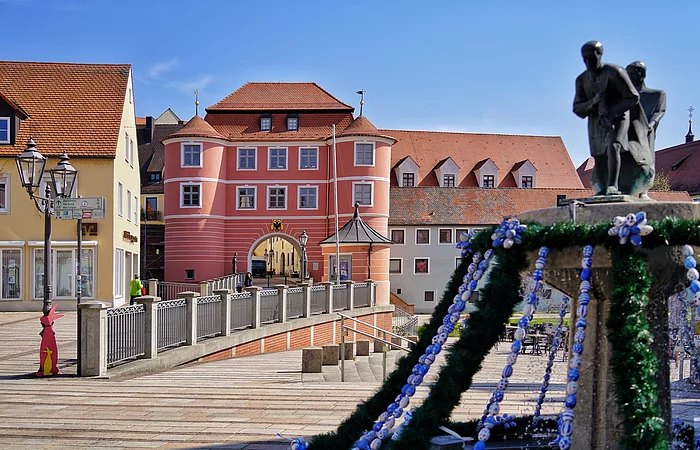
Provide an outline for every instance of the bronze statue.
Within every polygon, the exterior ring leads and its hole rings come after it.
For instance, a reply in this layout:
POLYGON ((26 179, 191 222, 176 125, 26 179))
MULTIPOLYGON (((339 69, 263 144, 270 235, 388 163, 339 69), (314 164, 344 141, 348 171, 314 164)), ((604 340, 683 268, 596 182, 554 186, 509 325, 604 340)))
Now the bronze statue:
POLYGON ((603 48, 601 42, 591 41, 583 45, 581 52, 587 70, 576 78, 576 92, 573 107, 574 113, 582 118, 588 118, 588 129, 590 150, 595 162, 591 180, 597 195, 615 195, 624 194, 633 195, 646 192, 653 183, 654 176, 653 157, 649 144, 647 120, 639 100, 639 94, 633 85, 626 71, 619 66, 602 62, 603 48))
MULTIPOLYGON (((640 95, 640 103, 644 111, 647 122, 649 145, 653 157, 654 156, 656 131, 659 122, 665 113, 666 107, 666 93, 662 90, 650 89, 645 85, 646 71, 646 65, 640 61, 636 61, 629 64, 626 69, 630 79, 640 95)), ((648 199, 648 195, 645 190, 640 196, 641 198, 648 199)))

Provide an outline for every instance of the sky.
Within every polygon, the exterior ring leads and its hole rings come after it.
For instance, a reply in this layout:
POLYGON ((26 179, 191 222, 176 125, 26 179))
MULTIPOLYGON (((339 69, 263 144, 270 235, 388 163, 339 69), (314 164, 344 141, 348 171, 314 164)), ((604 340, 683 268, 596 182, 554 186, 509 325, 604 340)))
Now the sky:
POLYGON ((314 81, 342 101, 359 109, 357 90, 366 89, 364 113, 378 128, 561 136, 576 167, 589 156, 586 122, 572 114, 575 78, 585 69, 579 53, 582 43, 598 39, 604 46, 603 61, 624 66, 637 59, 647 63, 647 86, 667 92, 667 111, 658 128, 656 149, 682 144, 688 127, 688 106, 700 107, 697 21, 700 13, 699 1, 514 1, 365 1, 341 2, 319 1, 154 1, 0 0, 0 11, 5 39, 0 58, 5 60, 132 64, 136 114, 157 116, 170 106, 185 121, 194 115, 194 88, 200 92, 200 112, 249 81, 314 81))

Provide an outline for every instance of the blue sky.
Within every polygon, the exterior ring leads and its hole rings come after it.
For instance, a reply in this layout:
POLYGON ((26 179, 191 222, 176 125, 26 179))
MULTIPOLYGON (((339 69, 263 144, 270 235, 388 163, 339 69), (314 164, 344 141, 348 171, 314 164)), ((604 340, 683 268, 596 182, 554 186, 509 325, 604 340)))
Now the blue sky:
MULTIPOLYGON (((579 47, 590 39, 600 40, 605 47, 604 61, 624 66, 637 59, 648 63, 647 86, 667 91, 667 112, 659 127, 657 149, 681 143, 687 130, 688 106, 700 107, 697 19, 700 15, 700 1, 651 2, 473 1, 366 1, 344 2, 312 1, 118 1, 0 0, 0 12, 6 44, 0 58, 12 60, 129 63, 133 66, 137 115, 158 115, 169 106, 184 120, 194 115, 192 90, 199 89, 201 106, 213 104, 248 81, 315 81, 345 103, 358 107, 357 89, 366 89, 365 115, 379 128, 554 135, 562 136, 576 166, 588 156, 586 123, 571 113, 575 77, 584 70, 579 47)), ((695 132, 700 136, 700 122, 695 132)))

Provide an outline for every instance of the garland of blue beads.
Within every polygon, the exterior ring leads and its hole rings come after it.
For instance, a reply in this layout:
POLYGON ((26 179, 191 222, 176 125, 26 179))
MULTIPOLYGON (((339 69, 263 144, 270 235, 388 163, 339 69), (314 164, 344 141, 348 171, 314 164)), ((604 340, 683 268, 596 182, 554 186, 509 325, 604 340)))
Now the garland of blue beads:
POLYGON ((493 249, 488 249, 483 256, 478 252, 474 253, 472 260, 463 279, 463 284, 459 287, 458 294, 454 297, 453 304, 449 307, 448 312, 432 341, 414 367, 411 375, 407 377, 407 382, 402 388, 401 393, 396 398, 379 417, 372 429, 364 433, 362 437, 355 443, 353 450, 378 450, 390 434, 396 420, 402 417, 404 409, 410 404, 410 398, 416 393, 416 388, 420 385, 435 359, 436 355, 440 353, 445 342, 459 320, 461 313, 477 287, 478 282, 489 267, 489 263, 494 254, 493 249))
POLYGON ((541 387, 541 391, 538 397, 534 413, 533 414, 533 425, 536 425, 541 415, 541 408, 547 393, 551 375, 553 363, 560 345, 563 328, 564 319, 566 315, 569 298, 564 295, 560 306, 559 321, 552 340, 552 346, 543 378, 543 382, 541 387))
POLYGON ((571 448, 571 435, 573 431, 574 410, 577 400, 579 373, 587 323, 586 319, 590 298, 589 293, 591 286, 590 280, 591 276, 592 257, 594 250, 592 246, 588 245, 583 248, 583 258, 581 263, 582 269, 580 276, 581 281, 579 298, 578 317, 576 324, 576 332, 574 336, 574 343, 572 347, 572 355, 569 362, 568 381, 566 391, 565 407, 560 416, 558 437, 554 442, 558 444, 561 450, 567 450, 571 448))
POLYGON ((519 244, 523 241, 521 237, 526 227, 525 225, 521 225, 517 219, 507 219, 502 221, 491 237, 493 241, 493 247, 497 248, 501 246, 506 249, 510 248, 515 244, 519 244))
MULTIPOLYGON (((696 268, 697 264, 694 255, 694 248, 688 244, 682 247, 682 252, 685 257, 684 262, 684 266, 687 270, 687 278, 689 282, 689 289, 693 294, 693 298, 692 302, 693 306, 697 308, 697 314, 700 315, 700 274, 696 268)), ((691 337, 689 341, 694 358, 691 358, 691 363, 696 365, 695 369, 696 373, 700 370, 700 366, 694 342, 691 337)))
POLYGON ((547 247, 541 247, 538 256, 532 276, 532 281, 530 285, 530 292, 526 298, 527 303, 523 309, 523 314, 518 323, 518 328, 514 334, 514 341, 511 347, 511 352, 508 356, 502 375, 497 387, 488 403, 478 427, 478 442, 474 445, 473 450, 484 450, 492 429, 502 418, 498 416, 500 409, 500 403, 504 397, 504 393, 508 386, 509 379, 513 372, 513 367, 517 361, 518 356, 522 348, 522 341, 527 334, 528 329, 539 302, 539 293, 542 289, 543 271, 549 251, 547 247))

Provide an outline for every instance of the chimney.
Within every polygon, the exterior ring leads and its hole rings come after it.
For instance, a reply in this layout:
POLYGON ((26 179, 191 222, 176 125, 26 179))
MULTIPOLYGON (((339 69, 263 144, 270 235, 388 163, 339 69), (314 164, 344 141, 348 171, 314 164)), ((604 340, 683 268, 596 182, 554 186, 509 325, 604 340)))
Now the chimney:
POLYGON ((152 142, 154 133, 154 120, 153 116, 147 116, 146 119, 146 136, 147 142, 145 142, 149 144, 152 142))

